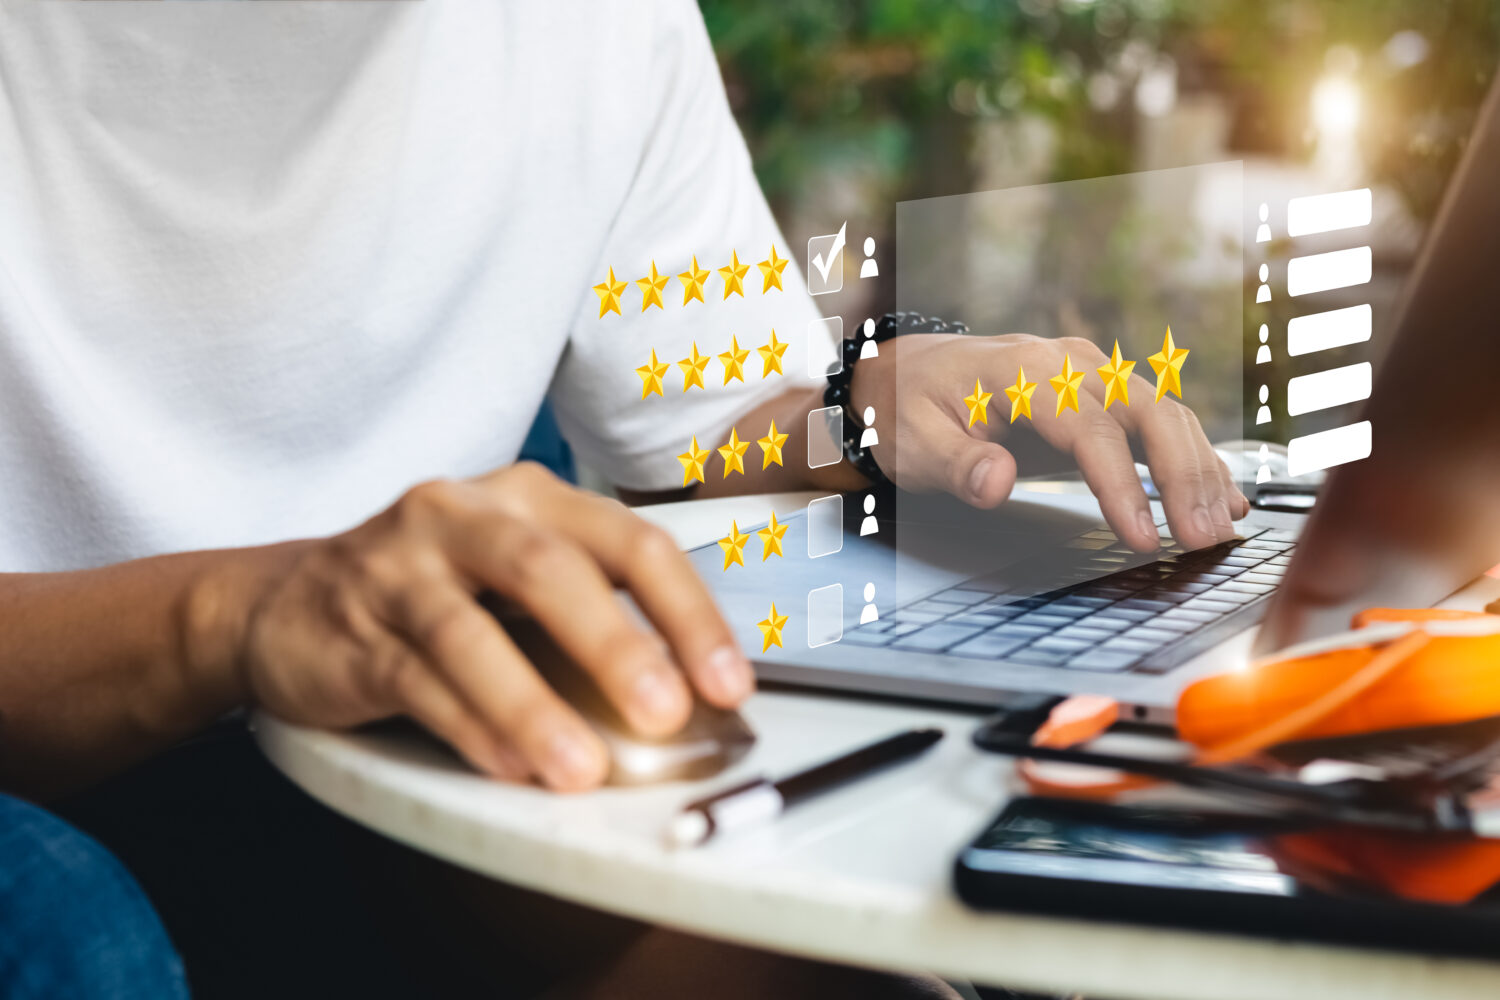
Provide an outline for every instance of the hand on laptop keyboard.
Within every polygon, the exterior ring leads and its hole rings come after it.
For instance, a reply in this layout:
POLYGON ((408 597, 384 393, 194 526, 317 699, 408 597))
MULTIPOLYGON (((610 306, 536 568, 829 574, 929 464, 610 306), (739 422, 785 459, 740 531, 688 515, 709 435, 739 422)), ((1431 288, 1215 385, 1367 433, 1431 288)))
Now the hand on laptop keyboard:
POLYGON ((883 432, 871 452, 883 471, 902 488, 913 491, 945 490, 979 508, 993 508, 1009 497, 1021 464, 1024 472, 1059 451, 1075 460, 1113 531, 1136 552, 1157 549, 1158 535, 1135 465, 1129 441, 1133 436, 1143 446, 1153 479, 1160 490, 1172 535, 1192 550, 1233 538, 1233 523, 1251 509, 1209 443, 1192 411, 1169 396, 1157 401, 1154 385, 1137 374, 1128 379, 1129 406, 1118 400, 1104 408, 1104 383, 1095 370, 1109 361, 1094 343, 1080 338, 1045 339, 1028 335, 980 336, 920 333, 898 337, 856 367, 851 387, 855 412, 873 405, 878 413, 896 415, 894 432, 883 432), (1047 380, 1063 370, 1065 355, 1074 370, 1084 373, 1076 410, 1060 408, 1047 380), (1002 389, 1015 383, 1022 368, 1028 381, 1038 383, 1031 401, 1031 415, 1010 423, 1011 409, 1002 389), (968 412, 961 401, 977 377, 993 395, 986 422, 968 426, 968 412), (900 407, 896 406, 898 365, 900 372, 900 407))

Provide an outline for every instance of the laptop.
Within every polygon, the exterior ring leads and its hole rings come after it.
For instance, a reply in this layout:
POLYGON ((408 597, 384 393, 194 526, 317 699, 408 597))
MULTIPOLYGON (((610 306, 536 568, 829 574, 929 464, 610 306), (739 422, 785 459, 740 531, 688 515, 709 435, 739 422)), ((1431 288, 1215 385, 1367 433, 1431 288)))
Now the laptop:
POLYGON ((1500 87, 1493 85, 1386 334, 1386 355, 1363 414, 1374 430, 1371 457, 1333 469, 1310 515, 1256 510, 1237 525, 1238 537, 1211 548, 1188 552, 1169 537, 1159 504, 1153 504, 1164 548, 1146 557, 1129 551, 1109 530, 1087 493, 1021 488, 997 511, 975 511, 947 497, 876 494, 877 530, 869 534, 862 494, 778 516, 787 526, 781 559, 757 561, 753 539, 744 566, 724 571, 719 546, 710 543, 690 555, 752 650, 761 650, 754 622, 766 615, 768 595, 782 595, 784 612, 806 620, 785 630, 784 643, 754 654, 763 680, 791 685, 978 705, 999 705, 1014 693, 1093 693, 1113 696, 1143 721, 1169 723, 1177 695, 1189 681, 1245 662, 1251 655, 1348 628, 1352 614, 1368 606, 1428 607, 1463 587, 1500 561, 1500 283, 1500 189, 1489 176, 1500 159, 1500 87), (838 552, 811 558, 829 548, 840 506, 844 517, 838 552))

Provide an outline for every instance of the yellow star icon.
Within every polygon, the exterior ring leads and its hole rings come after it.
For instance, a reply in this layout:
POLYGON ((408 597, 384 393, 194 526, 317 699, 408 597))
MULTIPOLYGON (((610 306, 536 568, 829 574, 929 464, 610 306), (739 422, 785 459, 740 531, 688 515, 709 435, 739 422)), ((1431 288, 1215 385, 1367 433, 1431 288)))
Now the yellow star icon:
POLYGON ((700 388, 706 388, 703 379, 703 375, 710 360, 711 356, 699 354, 695 341, 693 342, 691 355, 677 363, 683 373, 683 392, 687 392, 692 385, 696 385, 700 388))
POLYGON ((767 526, 756 532, 763 544, 763 562, 767 560, 771 554, 783 556, 782 539, 787 530, 787 526, 783 524, 778 524, 773 510, 767 526))
POLYGON ((1066 353, 1062 372, 1049 380, 1051 386, 1058 394, 1056 415, 1060 416, 1064 409, 1070 408, 1078 412, 1078 391, 1084 377, 1084 373, 1072 369, 1070 357, 1066 353))
POLYGON ((1160 402, 1166 393, 1173 392, 1181 398, 1182 394, 1181 390, 1180 371, 1190 350, 1176 348, 1168 326, 1165 336, 1161 352, 1146 359, 1158 378, 1155 401, 1160 402))
POLYGON ((748 270, 748 264, 741 264, 738 260, 737 251, 732 251, 732 259, 731 264, 719 268, 718 271, 724 283, 723 299, 727 299, 731 294, 739 294, 743 298, 743 279, 748 270))
POLYGON ((782 465, 782 454, 783 446, 788 439, 789 435, 785 433, 778 433, 773 418, 767 435, 756 442, 763 449, 763 470, 773 463, 782 465))
POLYGON ((662 378, 670 368, 667 364, 659 362, 653 348, 649 363, 635 369, 636 373, 641 376, 643 383, 641 399, 646 399, 649 394, 654 393, 663 397, 662 378))
POLYGON ((1011 409, 1010 422, 1014 423, 1020 415, 1031 419, 1031 398, 1037 387, 1036 383, 1026 381, 1023 367, 1018 369, 1018 377, 1014 386, 1007 386, 1004 391, 1011 402, 1011 409))
POLYGON ((628 284, 617 280, 614 272, 611 266, 606 282, 593 286, 593 290, 600 296, 600 306, 599 317, 602 318, 609 310, 622 315, 620 307, 620 296, 625 290, 628 284))
POLYGON ((737 342, 737 337, 732 337, 732 344, 731 349, 718 355, 724 369, 724 383, 726 386, 732 377, 744 382, 743 365, 750 351, 739 349, 737 342))
POLYGON ((733 562, 744 567, 742 552, 750 536, 739 532, 736 522, 732 522, 732 528, 730 534, 718 542, 724 553, 724 563, 723 568, 725 572, 733 562))
POLYGON ((781 274, 788 263, 787 259, 778 257, 776 249, 773 243, 769 258, 757 265, 763 275, 763 283, 762 294, 766 293, 773 287, 779 290, 783 290, 781 274))
POLYGON ((756 623, 763 635, 763 643, 762 652, 767 651, 772 644, 782 647, 781 633, 788 620, 787 616, 778 614, 773 601, 768 618, 756 623))
POLYGON ((705 465, 711 456, 711 452, 705 449, 701 450, 694 434, 691 442, 690 449, 677 457, 684 469, 683 487, 688 485, 692 481, 705 482, 705 465))
POLYGON ((963 401, 969 412, 968 427, 972 427, 976 421, 987 424, 987 405, 992 397, 992 393, 983 391, 980 382, 977 378, 974 390, 970 396, 965 397, 963 401))
POLYGON ((1100 367, 1096 370, 1105 384, 1106 392, 1104 407, 1106 411, 1115 399, 1119 398, 1125 406, 1129 407, 1128 388, 1128 379, 1135 366, 1135 362, 1123 360, 1118 342, 1116 339, 1109 364, 1100 367))
POLYGON ((732 470, 744 474, 743 457, 749 446, 749 442, 738 440, 737 435, 737 428, 732 428, 730 439, 726 445, 720 446, 717 450, 724 463, 724 476, 726 479, 732 470))
POLYGON ((658 273, 657 267, 653 259, 651 263, 650 275, 636 280, 636 284, 640 287, 643 297, 641 311, 645 312, 647 308, 653 304, 660 308, 664 308, 661 294, 670 280, 670 275, 662 275, 658 273))
POLYGON ((679 281, 684 285, 683 303, 684 307, 692 298, 704 303, 703 289, 704 284, 710 276, 710 272, 700 268, 695 255, 692 259, 691 269, 678 274, 679 281))
POLYGON ((782 364, 782 356, 786 350, 788 345, 777 340, 774 328, 771 332, 770 342, 756 349, 761 356, 763 367, 763 378, 768 376, 772 371, 778 374, 784 374, 782 364))

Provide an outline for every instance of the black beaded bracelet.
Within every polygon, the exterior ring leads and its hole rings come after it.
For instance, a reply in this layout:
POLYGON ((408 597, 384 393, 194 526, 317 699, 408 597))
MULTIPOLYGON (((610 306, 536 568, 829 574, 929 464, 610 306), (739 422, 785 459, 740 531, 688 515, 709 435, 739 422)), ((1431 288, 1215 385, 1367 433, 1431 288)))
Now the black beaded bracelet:
POLYGON ((842 363, 839 371, 829 375, 824 395, 824 406, 840 406, 844 412, 842 449, 845 458, 874 485, 890 484, 890 480, 879 467, 868 448, 861 447, 859 442, 866 427, 862 414, 854 413, 851 387, 854 368, 864 352, 870 350, 879 353, 877 345, 903 335, 915 333, 968 333, 964 324, 907 312, 887 313, 876 321, 872 335, 864 336, 862 332, 842 342, 842 363))

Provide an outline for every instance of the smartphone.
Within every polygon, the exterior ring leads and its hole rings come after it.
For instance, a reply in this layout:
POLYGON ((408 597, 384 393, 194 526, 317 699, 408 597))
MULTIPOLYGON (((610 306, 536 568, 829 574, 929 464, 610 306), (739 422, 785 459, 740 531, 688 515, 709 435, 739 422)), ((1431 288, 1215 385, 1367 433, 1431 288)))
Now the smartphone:
POLYGON ((1260 816, 1036 798, 1017 798, 958 855, 954 875, 958 897, 974 907, 1372 945, 1493 957, 1500 929, 1500 842, 1490 851, 1473 840, 1445 842, 1260 816), (1431 886, 1441 882, 1453 898, 1437 899, 1431 886))

